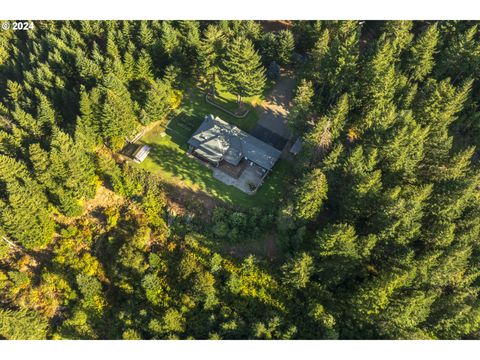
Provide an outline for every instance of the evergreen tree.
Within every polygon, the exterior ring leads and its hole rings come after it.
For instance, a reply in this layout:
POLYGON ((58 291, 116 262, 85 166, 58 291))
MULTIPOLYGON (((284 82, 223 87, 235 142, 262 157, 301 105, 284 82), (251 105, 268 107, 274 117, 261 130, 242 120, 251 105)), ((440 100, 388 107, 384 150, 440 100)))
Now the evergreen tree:
POLYGON ((260 44, 260 53, 262 57, 265 64, 271 63, 273 61, 278 61, 277 56, 277 38, 274 32, 266 32, 262 37, 260 44))
POLYGON ((80 110, 81 116, 77 117, 77 120, 75 132, 75 138, 76 142, 83 144, 87 149, 92 149, 100 143, 101 127, 98 117, 94 110, 94 104, 93 106, 90 96, 86 92, 85 88, 81 88, 80 97, 80 110))
POLYGON ((346 281, 348 277, 359 275, 360 267, 362 260, 362 252, 366 253, 373 246, 366 241, 362 241, 358 237, 353 226, 345 224, 329 225, 317 233, 315 240, 316 247, 315 250, 317 256, 318 269, 316 275, 319 276, 323 283, 334 286, 346 281), (364 245, 369 245, 365 249, 364 245))
POLYGON ((302 134, 307 127, 311 113, 312 104, 312 100, 314 95, 314 91, 312 82, 305 79, 302 79, 297 87, 290 111, 287 119, 287 123, 290 129, 296 134, 302 134))
POLYGON ((295 213, 298 218, 304 220, 314 220, 321 210, 324 202, 326 200, 328 188, 327 179, 320 169, 315 169, 304 177, 296 193, 296 200, 295 213))
POLYGON ((113 74, 106 78, 104 92, 105 95, 101 117, 101 124, 103 137, 107 140, 110 146, 116 151, 123 146, 126 137, 131 136, 135 130, 137 125, 133 108, 133 104, 130 95, 125 87, 113 74))
POLYGON ((322 83, 325 79, 324 69, 326 68, 327 55, 329 51, 330 35, 330 31, 327 29, 325 29, 315 43, 313 48, 311 52, 311 67, 312 77, 316 82, 322 83))
POLYGON ((298 289, 305 288, 307 285, 313 272, 313 261, 312 257, 305 253, 298 254, 298 256, 287 263, 282 267, 283 274, 285 279, 284 283, 288 286, 298 289))
MULTIPOLYGON (((357 66, 360 48, 359 44, 360 32, 360 28, 357 21, 341 21, 331 36, 328 52, 322 66, 317 70, 323 74, 325 82, 327 103, 330 104, 338 98, 344 92, 351 90, 352 81, 357 76, 357 66)), ((315 51, 319 51, 325 43, 326 39, 321 38, 316 46, 321 46, 315 51)), ((320 54, 313 53, 318 57, 320 54)))
POLYGON ((463 80, 470 78, 478 78, 480 75, 479 71, 480 57, 480 45, 477 39, 478 26, 475 24, 463 32, 459 32, 454 36, 452 38, 447 47, 443 52, 439 59, 439 74, 442 78, 450 76, 455 83, 458 79, 463 80))
POLYGON ((422 169, 422 173, 430 179, 434 179, 439 177, 443 171, 443 167, 447 160, 449 152, 452 146, 452 138, 449 133, 449 126, 455 119, 455 115, 461 110, 470 90, 472 82, 467 82, 457 89, 450 83, 450 79, 446 79, 438 83, 433 80, 429 80, 426 84, 420 96, 415 108, 415 116, 422 125, 429 127, 429 132, 426 140, 425 153, 422 169))
POLYGON ((373 56, 367 64, 364 72, 362 90, 362 103, 363 111, 361 119, 358 120, 356 127, 361 132, 369 128, 388 108, 394 97, 396 87, 394 47, 391 42, 384 40, 378 43, 377 48, 373 56))
POLYGON ((26 248, 32 249, 44 246, 51 240, 54 228, 54 224, 49 212, 47 200, 40 186, 33 180, 29 176, 25 166, 14 159, 1 155, 0 157, 0 225, 9 237, 20 242, 26 248))
POLYGON ((176 56, 178 56, 178 48, 180 44, 180 35, 177 29, 174 28, 170 21, 163 21, 162 23, 160 43, 164 54, 166 55, 168 59, 175 59, 176 56))
POLYGON ((42 340, 46 339, 48 326, 48 322, 37 313, 33 311, 24 310, 17 310, 17 311, 6 309, 0 309, 0 337, 9 340, 42 340))
POLYGON ((218 28, 210 24, 204 32, 204 37, 200 43, 199 48, 199 61, 201 74, 206 78, 209 83, 211 94, 212 92, 214 95, 217 79, 221 69, 221 63, 223 54, 225 47, 225 37, 222 31, 218 28))
POLYGON ((149 81, 153 80, 153 76, 152 67, 153 69, 152 61, 150 56, 146 51, 142 51, 140 54, 135 66, 135 76, 137 79, 149 81))
POLYGON ((152 83, 147 95, 146 101, 143 113, 142 122, 143 124, 147 124, 153 121, 165 120, 167 116, 173 109, 174 96, 173 92, 168 83, 157 80, 155 83, 152 83))
POLYGON ((50 169, 51 165, 48 152, 41 148, 40 144, 33 144, 29 146, 29 160, 32 165, 34 172, 35 177, 39 183, 47 188, 53 186, 51 178, 50 169))
POLYGON ((241 104, 243 97, 260 95, 264 89, 266 80, 265 75, 265 70, 262 66, 260 56, 255 50, 251 41, 242 37, 236 37, 231 43, 227 50, 223 65, 222 76, 223 74, 223 81, 230 92, 237 95, 238 103, 241 104))
POLYGON ((434 57, 439 37, 439 32, 436 23, 428 27, 424 32, 419 35, 410 49, 407 61, 408 70, 412 79, 418 81, 422 81, 431 71, 434 65, 434 57))
POLYGON ((411 32, 413 25, 413 21, 407 20, 402 20, 400 21, 387 21, 384 27, 384 31, 382 35, 391 42, 394 58, 399 61, 402 52, 409 46, 413 38, 413 34, 411 32))
POLYGON ((91 159, 79 145, 74 143, 72 139, 66 134, 57 129, 52 139, 50 157, 50 166, 49 171, 53 182, 52 186, 49 190, 55 197, 56 202, 60 205, 61 210, 68 215, 77 215, 81 210, 79 200, 92 197, 95 192, 95 179, 93 163, 91 159))
POLYGON ((279 63, 283 65, 287 65, 291 63, 293 52, 295 45, 293 34, 288 30, 280 30, 276 36, 277 48, 276 55, 276 59, 277 57, 279 63))
POLYGON ((333 142, 337 140, 342 130, 344 129, 349 109, 348 102, 348 95, 344 94, 339 99, 337 104, 329 111, 328 115, 319 120, 310 133, 309 132, 305 138, 305 155, 310 164, 316 164, 321 158, 330 148, 333 142))

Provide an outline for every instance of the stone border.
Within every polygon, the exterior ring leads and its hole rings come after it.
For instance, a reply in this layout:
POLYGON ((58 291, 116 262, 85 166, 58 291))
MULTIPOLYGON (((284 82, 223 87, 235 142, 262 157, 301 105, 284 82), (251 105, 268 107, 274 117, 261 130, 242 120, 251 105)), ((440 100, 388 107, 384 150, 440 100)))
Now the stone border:
POLYGON ((217 108, 234 117, 239 119, 243 119, 244 118, 249 114, 250 110, 248 108, 245 113, 241 115, 237 115, 226 109, 220 105, 209 99, 209 95, 207 94, 205 94, 205 101, 209 104, 217 108))

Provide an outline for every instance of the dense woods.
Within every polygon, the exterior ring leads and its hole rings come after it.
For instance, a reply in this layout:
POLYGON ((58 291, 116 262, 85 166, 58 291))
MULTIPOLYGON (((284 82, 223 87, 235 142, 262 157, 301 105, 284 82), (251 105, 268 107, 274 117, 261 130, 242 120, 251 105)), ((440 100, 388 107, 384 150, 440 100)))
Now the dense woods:
POLYGON ((479 162, 480 130, 480 30, 476 22, 432 21, 294 21, 273 32, 267 22, 241 21, 37 21, 32 31, 0 31, 0 339, 480 339, 480 179, 479 162), (275 207, 243 207, 217 203, 210 214, 201 201, 175 198, 161 177, 115 157, 119 149, 145 125, 165 126, 192 87, 211 88, 219 81, 241 102, 247 97, 261 94, 282 68, 294 73, 298 81, 287 122, 292 133, 303 138, 303 150, 289 166, 293 178, 275 207), (275 261, 245 251, 233 257, 227 246, 239 248, 252 239, 261 240, 272 236, 281 253, 275 261))

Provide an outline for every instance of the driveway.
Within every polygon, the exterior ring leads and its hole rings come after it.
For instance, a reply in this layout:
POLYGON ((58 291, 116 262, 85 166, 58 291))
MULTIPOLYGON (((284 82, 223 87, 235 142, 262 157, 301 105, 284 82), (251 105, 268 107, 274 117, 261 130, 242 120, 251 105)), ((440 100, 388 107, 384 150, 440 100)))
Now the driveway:
POLYGON ((262 127, 286 139, 290 138, 290 133, 288 128, 286 119, 288 115, 288 111, 293 94, 294 89, 296 84, 296 80, 288 75, 282 73, 282 76, 264 102, 260 107, 260 116, 257 124, 262 127))

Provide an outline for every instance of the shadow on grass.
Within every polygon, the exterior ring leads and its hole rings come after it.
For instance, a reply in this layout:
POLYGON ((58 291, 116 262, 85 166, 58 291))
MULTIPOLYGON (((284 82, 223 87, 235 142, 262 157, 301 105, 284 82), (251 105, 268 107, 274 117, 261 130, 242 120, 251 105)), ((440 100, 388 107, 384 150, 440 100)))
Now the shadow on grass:
POLYGON ((238 194, 233 194, 237 191, 221 183, 213 177, 210 169, 202 164, 187 156, 184 151, 161 144, 152 144, 151 156, 151 160, 161 167, 163 171, 168 173, 175 178, 185 183, 191 187, 198 187, 204 191, 212 194, 221 200, 231 204, 241 202, 241 197, 249 196, 238 191, 238 194))
POLYGON ((200 190, 230 205, 241 208, 256 206, 262 207, 272 205, 280 201, 284 193, 285 188, 288 184, 288 174, 286 170, 288 164, 281 162, 277 165, 279 171, 275 171, 267 177, 265 182, 255 195, 249 195, 244 193, 232 186, 228 186, 213 177, 212 170, 200 162, 187 156, 184 150, 176 146, 167 139, 163 139, 164 143, 149 143, 151 150, 149 157, 141 166, 153 172, 161 171, 168 182, 173 183, 180 181, 186 186, 195 191, 200 190))

